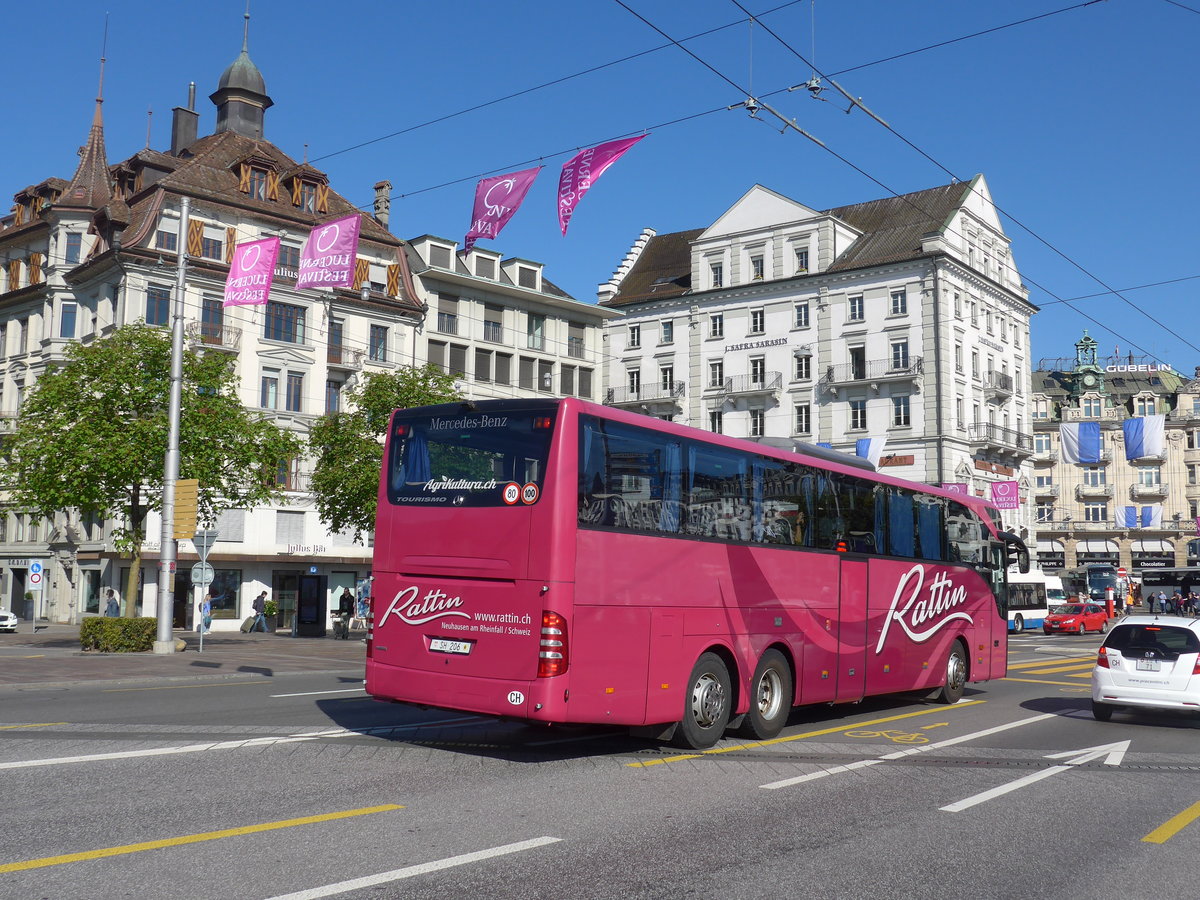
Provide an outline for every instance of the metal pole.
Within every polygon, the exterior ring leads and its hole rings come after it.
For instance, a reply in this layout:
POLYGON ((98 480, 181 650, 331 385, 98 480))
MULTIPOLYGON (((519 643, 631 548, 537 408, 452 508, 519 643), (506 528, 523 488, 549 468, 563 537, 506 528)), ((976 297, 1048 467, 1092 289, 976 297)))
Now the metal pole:
POLYGON ((186 197, 181 199, 179 233, 177 239, 177 268, 172 320, 172 340, 168 444, 164 461, 162 512, 157 611, 157 633, 153 651, 157 654, 172 654, 175 650, 172 635, 172 626, 174 598, 172 584, 176 566, 177 550, 174 531, 175 484, 179 473, 179 448, 182 382, 182 369, 188 221, 190 213, 190 199, 186 197))

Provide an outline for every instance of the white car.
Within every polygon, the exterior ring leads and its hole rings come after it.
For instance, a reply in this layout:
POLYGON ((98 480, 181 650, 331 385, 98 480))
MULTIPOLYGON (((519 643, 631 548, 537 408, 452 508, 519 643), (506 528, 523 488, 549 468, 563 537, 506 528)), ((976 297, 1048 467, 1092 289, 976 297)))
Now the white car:
POLYGON ((1099 721, 1109 721, 1115 708, 1200 711, 1200 621, 1162 614, 1128 616, 1114 625, 1101 645, 1091 680, 1093 716, 1099 721))
POLYGON ((20 620, 15 614, 8 610, 4 609, 0 609, 0 631, 6 631, 15 633, 20 620))

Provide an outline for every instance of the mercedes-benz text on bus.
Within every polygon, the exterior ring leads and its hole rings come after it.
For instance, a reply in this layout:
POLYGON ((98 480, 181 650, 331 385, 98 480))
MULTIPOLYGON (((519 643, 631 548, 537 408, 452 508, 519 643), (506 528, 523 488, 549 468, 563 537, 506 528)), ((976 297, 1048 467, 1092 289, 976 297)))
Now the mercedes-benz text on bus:
POLYGON ((875 473, 834 451, 788 452, 573 399, 462 402, 395 412, 387 436, 375 535, 373 608, 366 669, 366 690, 376 698, 546 723, 593 723, 634 727, 692 748, 710 747, 731 727, 758 739, 777 735, 795 704, 853 702, 878 693, 937 690, 945 702, 957 702, 967 682, 1000 678, 1006 671, 1005 567, 1015 553, 1028 566, 1023 543, 998 529, 998 515, 982 501, 875 473))

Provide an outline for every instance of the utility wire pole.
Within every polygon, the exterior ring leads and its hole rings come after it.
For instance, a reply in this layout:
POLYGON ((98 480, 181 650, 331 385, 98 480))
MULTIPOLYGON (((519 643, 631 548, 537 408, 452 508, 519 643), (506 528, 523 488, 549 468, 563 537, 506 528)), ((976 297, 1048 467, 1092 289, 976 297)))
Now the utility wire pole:
POLYGON ((185 197, 181 200, 177 254, 176 284, 172 307, 172 344, 170 386, 168 443, 164 461, 161 540, 160 547, 157 612, 157 632, 153 650, 157 654, 172 654, 175 648, 172 633, 174 599, 173 582, 176 567, 177 547, 174 531, 175 490, 179 472, 179 453, 183 358, 184 318, 184 299, 186 279, 188 222, 190 214, 190 199, 185 197))

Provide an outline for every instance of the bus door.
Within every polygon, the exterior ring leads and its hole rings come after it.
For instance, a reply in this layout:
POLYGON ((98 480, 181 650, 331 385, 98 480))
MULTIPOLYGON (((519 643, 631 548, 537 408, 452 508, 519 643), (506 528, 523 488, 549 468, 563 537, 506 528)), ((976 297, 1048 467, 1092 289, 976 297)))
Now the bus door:
POLYGON ((840 567, 838 621, 838 648, 836 700, 840 702, 860 700, 865 695, 868 577, 868 561, 842 557, 840 567))

